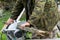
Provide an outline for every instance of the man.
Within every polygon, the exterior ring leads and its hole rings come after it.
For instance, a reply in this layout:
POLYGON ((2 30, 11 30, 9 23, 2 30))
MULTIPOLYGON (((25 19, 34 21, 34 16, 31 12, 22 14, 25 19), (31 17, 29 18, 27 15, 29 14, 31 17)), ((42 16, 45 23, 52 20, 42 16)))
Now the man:
MULTIPOLYGON (((59 20, 59 15, 57 11, 57 3, 56 5, 55 0, 17 0, 16 4, 13 9, 12 12, 12 17, 11 15, 10 19, 8 19, 7 23, 4 25, 6 26, 13 22, 13 20, 17 20, 16 19, 24 7, 25 7, 26 11, 26 23, 25 23, 21 25, 20 24, 20 29, 24 30, 23 29, 27 26, 29 26, 33 25, 35 27, 33 28, 39 29, 45 31, 49 31, 47 32, 51 33, 54 27, 57 23, 59 20)), ((46 36, 42 37, 44 36, 40 36, 36 35, 36 38, 48 38, 50 34, 48 35, 43 34, 46 36)))

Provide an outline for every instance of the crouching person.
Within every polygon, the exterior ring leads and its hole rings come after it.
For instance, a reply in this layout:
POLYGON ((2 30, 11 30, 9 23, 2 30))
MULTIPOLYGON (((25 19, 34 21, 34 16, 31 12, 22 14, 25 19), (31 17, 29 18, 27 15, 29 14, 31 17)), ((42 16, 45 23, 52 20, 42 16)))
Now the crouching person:
POLYGON ((20 25, 20 27, 19 27, 21 30, 24 30, 24 28, 28 26, 28 27, 32 27, 33 26, 33 28, 38 29, 38 30, 47 31, 47 33, 41 33, 41 35, 39 33, 36 35, 36 33, 30 35, 32 35, 32 38, 35 38, 36 39, 37 38, 37 39, 46 39, 46 38, 53 38, 52 36, 50 36, 53 33, 53 28, 54 28, 54 26, 57 24, 57 22, 59 21, 59 15, 57 11, 57 4, 56 3, 55 0, 28 0, 27 2, 26 0, 17 0, 15 7, 13 8, 13 10, 12 10, 12 15, 11 18, 7 22, 5 25, 8 25, 13 22, 13 20, 16 20, 23 8, 25 7, 25 10, 26 10, 26 22, 20 25), (48 33, 48 34, 47 34, 48 33), (39 34, 39 35, 38 34, 39 34))

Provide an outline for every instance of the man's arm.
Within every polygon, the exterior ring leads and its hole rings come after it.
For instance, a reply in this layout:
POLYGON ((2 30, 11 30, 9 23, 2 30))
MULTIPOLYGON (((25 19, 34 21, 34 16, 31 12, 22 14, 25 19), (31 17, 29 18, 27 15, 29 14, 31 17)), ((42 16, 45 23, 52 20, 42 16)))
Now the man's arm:
POLYGON ((10 13, 12 13, 11 18, 11 19, 16 20, 20 13, 23 9, 24 7, 22 1, 23 0, 17 0, 17 1, 14 7, 13 8, 12 12, 10 13))
POLYGON ((32 12, 34 8, 35 2, 35 0, 28 0, 27 3, 27 5, 26 10, 29 10, 27 11, 26 12, 26 19, 26 23, 25 23, 21 25, 20 24, 20 29, 25 29, 23 28, 28 26, 29 28, 31 25, 29 21, 28 21, 30 16, 32 15, 32 12))
POLYGON ((15 6, 14 6, 12 11, 11 14, 12 12, 11 16, 7 21, 2 29, 6 28, 8 25, 14 22, 14 20, 16 20, 20 13, 23 9, 24 6, 23 5, 21 0, 17 0, 15 6))

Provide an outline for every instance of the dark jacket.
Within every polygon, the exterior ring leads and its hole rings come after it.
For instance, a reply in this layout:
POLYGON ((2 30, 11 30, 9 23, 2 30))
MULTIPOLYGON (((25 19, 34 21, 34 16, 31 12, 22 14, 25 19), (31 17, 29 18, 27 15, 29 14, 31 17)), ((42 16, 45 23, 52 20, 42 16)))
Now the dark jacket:
POLYGON ((12 15, 11 18, 15 20, 16 20, 20 13, 23 9, 25 6, 26 14, 26 20, 28 20, 30 15, 31 15, 34 7, 34 0, 17 0, 15 5, 12 11, 12 15))

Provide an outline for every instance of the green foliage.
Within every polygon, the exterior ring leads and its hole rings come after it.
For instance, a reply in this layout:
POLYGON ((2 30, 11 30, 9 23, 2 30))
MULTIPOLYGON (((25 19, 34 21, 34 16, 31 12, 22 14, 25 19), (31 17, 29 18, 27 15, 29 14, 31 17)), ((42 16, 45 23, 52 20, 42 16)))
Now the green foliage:
POLYGON ((60 38, 60 36, 57 32, 57 38, 60 38))
MULTIPOLYGON (((0 30, 1 30, 4 24, 3 22, 4 22, 8 19, 10 15, 10 11, 5 11, 3 14, 5 15, 1 18, 0 19, 0 30)), ((4 33, 3 35, 1 31, 0 33, 0 40, 7 40, 6 37, 6 35, 4 33)))
POLYGON ((7 40, 6 37, 6 35, 1 33, 0 34, 0 40, 7 40))
POLYGON ((10 15, 10 12, 8 11, 6 11, 2 14, 5 15, 1 18, 0 19, 0 31, 3 26, 4 24, 4 22, 6 22, 10 15))
MULTIPOLYGON (((11 13, 9 11, 5 11, 3 14, 5 15, 2 18, 0 18, 0 30, 1 30, 4 24, 3 22, 6 21, 8 19, 10 15, 8 15, 9 14, 11 13), (6 15, 7 14, 7 15, 6 15)), ((0 32, 0 40, 2 39, 2 40, 6 40, 6 35, 5 34, 3 34, 0 32)))
POLYGON ((26 32, 26 38, 32 38, 32 33, 30 32, 26 32))

